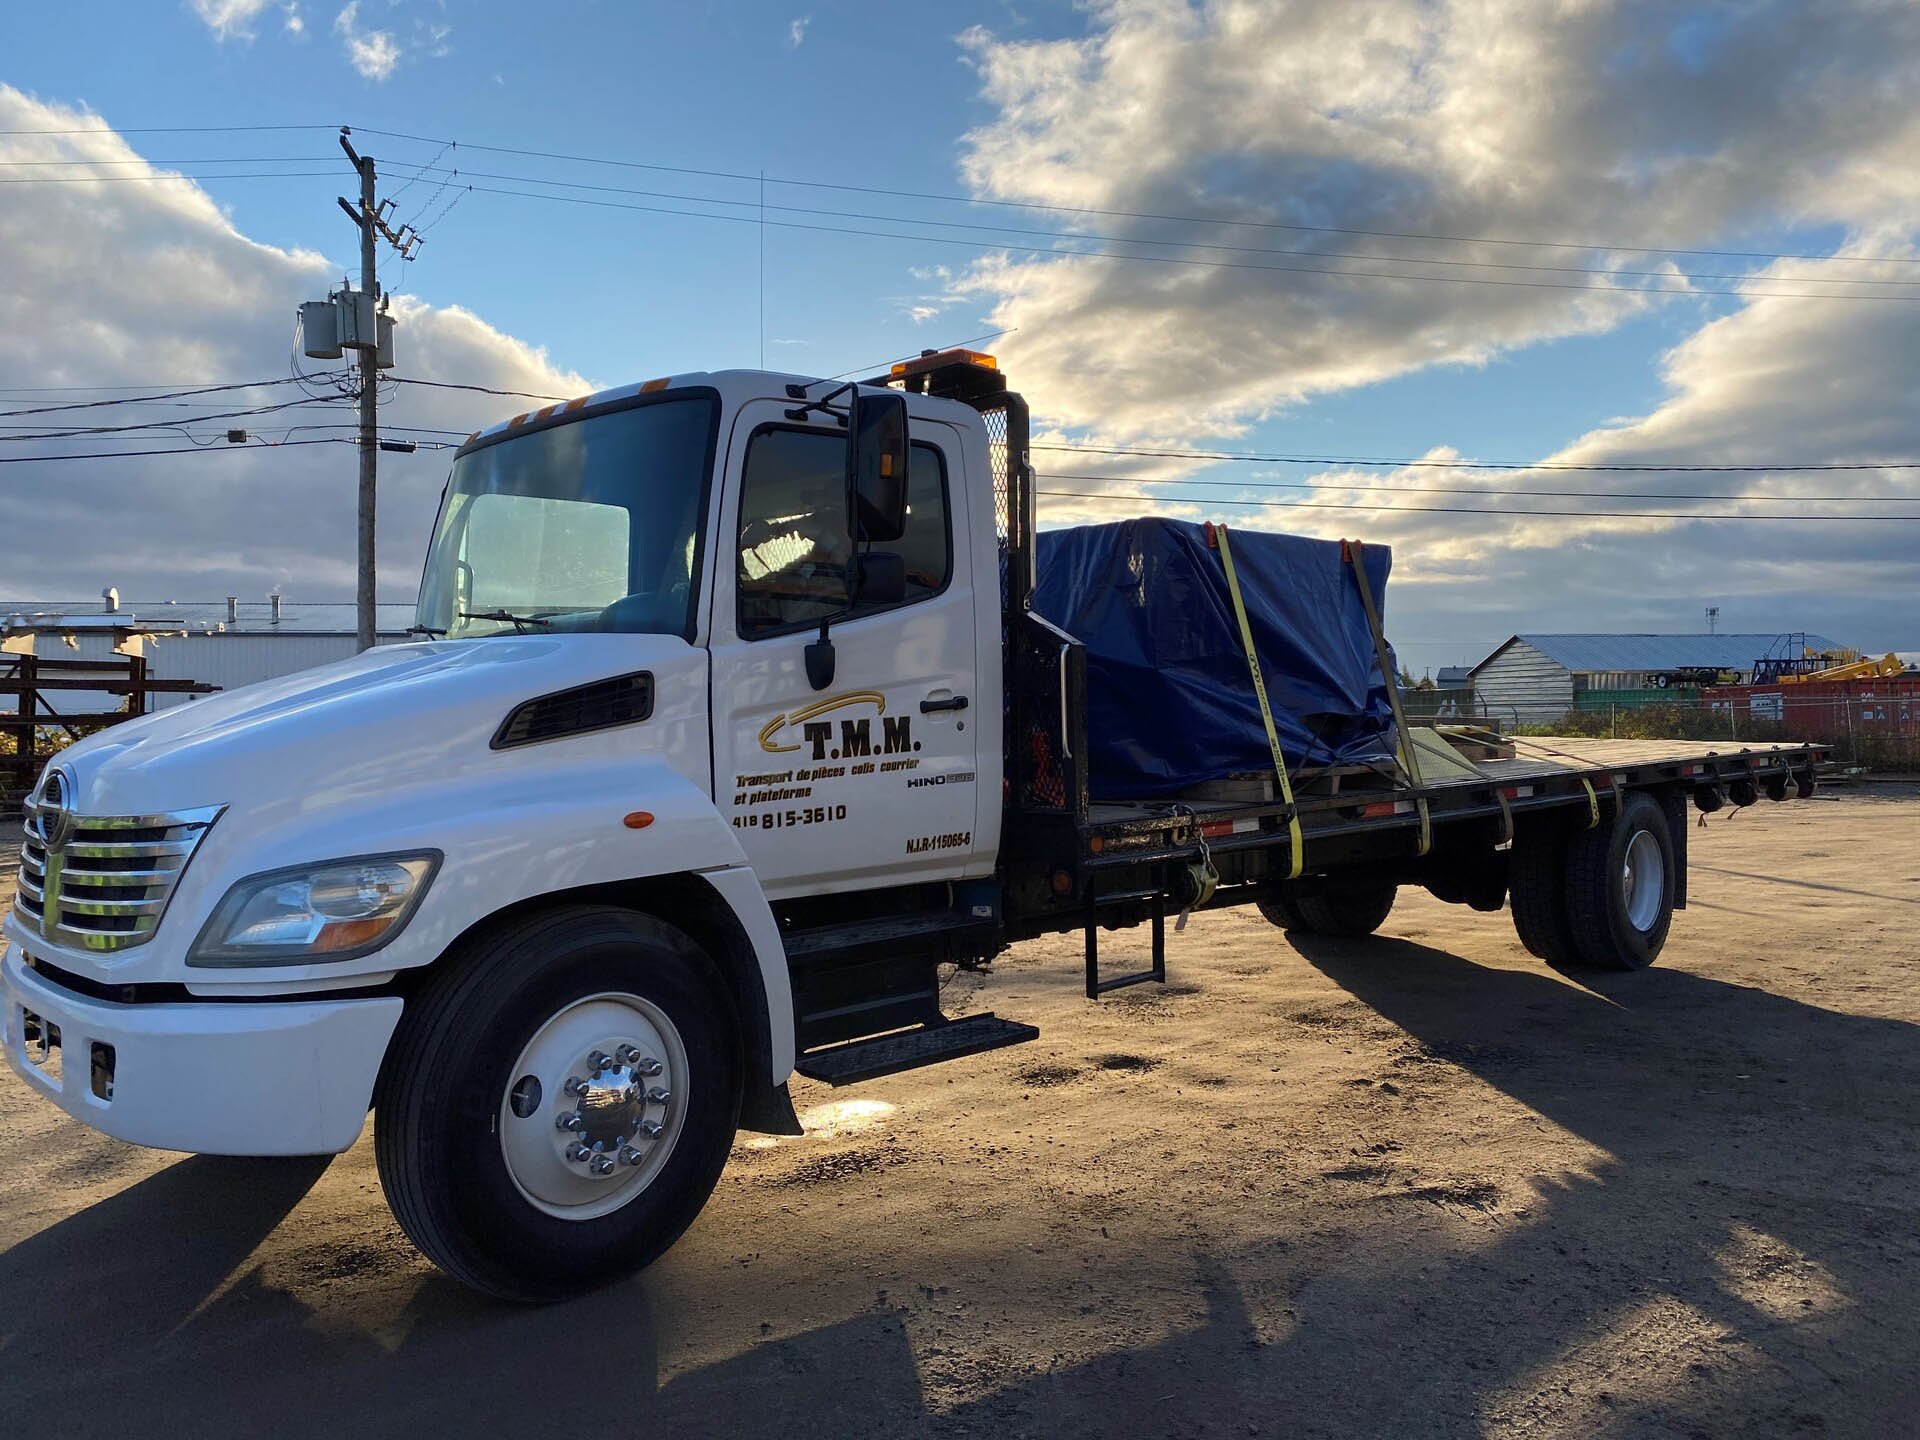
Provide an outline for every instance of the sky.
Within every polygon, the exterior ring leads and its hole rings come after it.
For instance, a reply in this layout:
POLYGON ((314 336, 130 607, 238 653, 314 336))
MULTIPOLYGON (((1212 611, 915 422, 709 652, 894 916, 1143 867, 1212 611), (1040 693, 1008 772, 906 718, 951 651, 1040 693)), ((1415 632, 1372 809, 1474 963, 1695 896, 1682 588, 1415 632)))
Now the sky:
MULTIPOLYGON (((109 584, 131 600, 352 597, 356 457, 337 385, 290 383, 294 310, 357 271, 357 233, 334 201, 355 184, 335 133, 374 156, 395 216, 426 234, 415 260, 381 256, 398 321, 396 378, 560 395, 661 375, 746 365, 827 376, 984 335, 1035 412, 1046 526, 1159 513, 1390 545, 1389 634, 1414 671, 1479 660, 1511 632, 1703 630, 1816 631, 1873 651, 1920 647, 1920 8, 1897 0, 1673 5, 1585 0, 1042 4, 677 6, 562 0, 539 8, 447 0, 97 2, 85 7, 9 7, 0 20, 0 411, 0 602, 88 602, 109 584), (237 381, 255 387, 85 410, 39 410, 237 381)), ((382 455, 380 595, 410 600, 449 452, 382 455)), ((515 398, 399 383, 382 403, 388 433, 432 444, 526 408, 515 398)))

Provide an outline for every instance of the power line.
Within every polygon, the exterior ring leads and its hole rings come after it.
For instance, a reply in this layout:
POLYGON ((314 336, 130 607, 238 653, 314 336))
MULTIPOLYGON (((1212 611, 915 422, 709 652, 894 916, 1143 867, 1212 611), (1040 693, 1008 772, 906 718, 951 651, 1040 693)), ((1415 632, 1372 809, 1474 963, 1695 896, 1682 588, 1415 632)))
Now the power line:
MULTIPOLYGON (((1630 244, 1607 240, 1572 241, 1319 225, 1218 215, 1197 215, 1002 199, 771 176, 765 178, 777 185, 946 203, 1109 218, 1445 243, 1586 251, 1605 250, 1632 253, 1757 260, 1843 261, 1920 264, 1920 257, 1800 253, 1630 244)), ((471 151, 582 164, 757 183, 761 177, 754 174, 607 157, 482 144, 367 127, 348 127, 347 131, 445 148, 457 145, 471 151)), ((142 134, 228 134, 336 130, 332 125, 230 125, 170 127, 107 127, 0 130, 0 137, 84 135, 102 137, 142 134)))
MULTIPOLYGON (((1212 242, 1104 235, 1075 231, 1049 231, 815 207, 774 205, 765 207, 788 213, 859 219, 885 223, 1088 240, 1103 243, 1354 260, 1396 264, 1588 275, 1606 279, 1618 277, 1678 281, 1713 280, 1737 282, 1747 286, 1804 283, 1835 285, 1912 286, 1920 281, 1870 277, 1790 276, 1541 265, 1518 262, 1479 261, 1278 247, 1226 245, 1212 242)), ((1783 291, 1730 290, 1660 286, 1575 285, 1494 280, 1480 277, 1427 276, 1318 267, 1277 266, 1201 260, 1184 257, 1133 255, 1059 247, 1032 247, 990 242, 970 242, 935 236, 908 235, 845 227, 828 227, 773 221, 782 228, 819 231, 1022 252, 1232 268, 1335 275, 1370 278, 1513 285, 1528 288, 1551 288, 1653 294, 1730 295, 1744 297, 1870 299, 1874 296, 1808 294, 1783 291)), ((751 206, 754 202, 621 187, 597 186, 563 180, 473 171, 468 174, 520 183, 681 200, 690 203, 721 206, 751 206)), ((1915 263, 1910 257, 1824 256, 1771 255, 1760 252, 1687 251, 1595 245, 1584 248, 1630 249, 1635 252, 1710 255, 1737 258, 1879 261, 1915 263)), ((586 198, 468 185, 457 189, 441 210, 415 233, 419 233, 440 222, 466 194, 477 192, 577 204, 596 204, 586 198)), ((181 179, 198 181, 240 178, 304 178, 329 172, 276 172, 203 176, 77 177, 81 179, 181 179)), ((760 219, 662 207, 614 205, 599 201, 602 207, 760 224, 760 219)), ((417 170, 408 185, 435 171, 428 167, 402 166, 396 168, 417 170)), ((462 171, 448 171, 439 188, 444 190, 462 171)), ((1555 242, 1498 241, 1504 244, 1559 244, 1555 242)), ((1337 232, 1387 236, 1395 232, 1337 232)), ((1920 296, 1899 295, 1882 298, 1917 300, 1920 296)), ((19 181, 0 179, 0 183, 33 183, 30 179, 19 181)), ((777 181, 790 184, 811 184, 815 182, 777 181)), ((867 190, 872 187, 826 187, 867 190)), ((1278 227, 1312 229, 1322 227, 1278 227)), ((730 172, 689 172, 723 174, 730 172)))
POLYGON ((0 130, 0 136, 57 136, 86 135, 104 137, 132 134, 242 133, 299 131, 304 130, 334 131, 335 125, 265 124, 158 127, 130 127, 110 126, 103 120, 100 126, 79 128, 19 129, 0 130))
MULTIPOLYGON (((1117 254, 1113 252, 980 241, 941 236, 914 235, 856 227, 820 225, 795 221, 766 220, 766 225, 787 230, 860 236, 986 250, 1204 268, 1323 275, 1346 278, 1366 278, 1418 284, 1436 283, 1592 292, 1626 295, 1727 296, 1749 300, 1765 298, 1812 299, 1841 301, 1920 303, 1920 295, 1844 295, 1690 287, 1594 285, 1551 281, 1501 280, 1486 277, 1419 275, 1338 268, 1208 260, 1176 256, 1117 254)), ((730 215, 475 185, 472 191, 564 204, 698 218, 740 224, 757 224, 756 217, 730 215)))
MULTIPOLYGON (((414 225, 414 233, 418 236, 423 236, 444 220, 459 203, 472 189, 471 185, 458 187, 430 218, 424 218, 428 207, 432 202, 431 196, 427 205, 423 205, 414 225)), ((448 184, 461 173, 456 170, 451 173, 448 184)))
POLYGON ((1037 471, 1037 479, 1085 482, 1117 482, 1156 486, 1201 486, 1240 489, 1288 489, 1343 492, 1357 489, 1363 493, 1468 495, 1590 499, 1731 501, 1769 503, 1831 503, 1838 504, 1885 503, 1920 504, 1920 495, 1823 496, 1661 492, 1623 492, 1575 489, 1515 489, 1433 486, 1354 486, 1322 481, 1244 481, 1178 477, 1167 479, 1142 476, 1112 476, 1037 471))
POLYGON ((73 167, 99 165, 141 165, 153 167, 211 164, 256 164, 323 163, 330 158, 322 155, 222 157, 212 156, 183 159, 153 159, 136 155, 124 158, 72 158, 60 159, 0 160, 0 165, 8 168, 41 167, 73 167))
MULTIPOLYGON (((27 415, 62 412, 119 405, 171 400, 242 389, 263 388, 294 383, 294 377, 280 377, 244 382, 226 382, 152 393, 131 397, 49 405, 0 412, 0 419, 27 415)), ((130 387, 97 387, 101 389, 134 388, 130 387)), ((83 390, 90 390, 96 387, 74 387, 83 390)))
MULTIPOLYGON (((155 386, 188 384, 218 388, 244 388, 251 384, 277 384, 286 382, 280 379, 257 382, 219 382, 164 380, 152 380, 136 384, 81 386, 1 387, 0 394, 79 393, 103 394, 108 392, 130 390, 151 391, 155 386)), ((129 400, 110 403, 146 403, 137 396, 129 400)))
POLYGON ((143 175, 0 177, 0 185, 51 184, 95 184, 187 181, 197 183, 242 179, 273 178, 325 178, 334 172, 324 170, 300 171, 231 172, 212 175, 198 175, 173 172, 161 172, 143 175))
POLYGON ((507 397, 549 400, 564 400, 572 397, 496 388, 473 384, 444 382, 408 377, 389 376, 388 379, 397 384, 422 386, 432 388, 475 392, 507 397))
POLYGON ((1424 458, 1364 458, 1115 447, 1034 442, 1030 450, 1137 457, 1294 464, 1333 467, 1345 465, 1399 468, 1436 468, 1469 470, 1679 473, 1701 472, 1756 473, 1920 469, 1920 460, 1857 462, 1758 464, 1590 464, 1566 462, 1453 461, 1424 458))
MULTIPOLYGON (((279 445, 268 445, 263 442, 258 444, 205 447, 195 447, 106 452, 70 453, 51 455, 0 456, 0 464, 27 464, 85 460, 129 458, 162 455, 189 454, 233 453, 264 448, 283 448, 279 445)), ((349 436, 327 439, 298 440, 283 442, 288 446, 300 446, 356 442, 349 436)))
POLYGON ((1175 497, 1051 490, 1037 490, 1041 497, 1139 505, 1143 503, 1270 509, 1308 508, 1313 509, 1389 512, 1401 514, 1441 514, 1511 516, 1535 518, 1572 518, 1772 521, 1865 523, 1870 522, 1920 521, 1920 515, 1761 515, 1738 513, 1540 510, 1475 507, 1439 507, 1383 505, 1314 501, 1267 501, 1218 499, 1184 500, 1175 497))
POLYGON ((346 397, 304 397, 296 400, 222 412, 213 412, 161 421, 144 421, 112 426, 89 427, 62 431, 49 431, 6 437, 19 440, 64 439, 85 436, 101 436, 157 429, 177 429, 182 421, 197 423, 219 420, 245 418, 313 404, 336 402, 346 397))
MULTIPOLYGON (((1579 250, 1612 250, 1643 254, 1668 254, 1740 259, 1842 260, 1920 264, 1920 257, 1888 257, 1834 254, 1823 255, 1631 245, 1602 241, 1574 242, 1379 230, 1224 217, 1185 215, 995 199, 769 176, 768 180, 775 184, 959 204, 1034 210, 1055 213, 1157 221, 1438 242, 1579 250)), ((759 179, 746 173, 659 164, 620 159, 460 142, 467 150, 613 167, 743 181, 759 179)), ((361 133, 436 145, 444 143, 440 138, 364 128, 361 133)))
POLYGON ((1111 244, 1147 245, 1253 254, 1283 255, 1417 265, 1641 278, 1905 286, 1920 284, 1920 279, 1893 279, 1682 272, 1674 270, 1636 270, 1394 255, 1284 247, 1236 245, 1202 241, 1109 235, 1073 230, 1049 230, 827 208, 772 204, 758 206, 756 202, 491 172, 467 171, 469 177, 724 206, 760 208, 789 213, 1011 234, 1079 239, 1111 244))

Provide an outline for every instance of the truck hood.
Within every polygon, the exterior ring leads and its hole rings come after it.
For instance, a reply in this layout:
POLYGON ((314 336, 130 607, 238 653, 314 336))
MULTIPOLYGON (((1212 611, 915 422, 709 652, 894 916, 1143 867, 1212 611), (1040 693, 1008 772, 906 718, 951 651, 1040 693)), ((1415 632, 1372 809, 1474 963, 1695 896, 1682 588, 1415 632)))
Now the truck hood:
POLYGON ((102 731, 62 753, 58 762, 74 775, 79 813, 98 815, 142 814, 246 801, 250 807, 315 807, 375 799, 387 800, 416 779, 484 765, 495 757, 488 743, 509 710, 526 699, 638 670, 685 672, 699 653, 678 637, 632 634, 509 637, 377 647, 355 658, 194 701, 102 731))

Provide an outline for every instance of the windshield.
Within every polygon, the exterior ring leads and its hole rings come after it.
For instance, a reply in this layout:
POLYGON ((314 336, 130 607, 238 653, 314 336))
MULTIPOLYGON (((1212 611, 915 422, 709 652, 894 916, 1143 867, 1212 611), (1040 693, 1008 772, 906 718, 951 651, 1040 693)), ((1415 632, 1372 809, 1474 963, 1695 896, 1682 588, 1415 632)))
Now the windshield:
POLYGON ((455 461, 428 555, 419 602, 418 626, 455 638, 554 631, 611 631, 691 635, 695 574, 703 523, 717 402, 707 394, 647 403, 525 433, 472 451, 455 461))

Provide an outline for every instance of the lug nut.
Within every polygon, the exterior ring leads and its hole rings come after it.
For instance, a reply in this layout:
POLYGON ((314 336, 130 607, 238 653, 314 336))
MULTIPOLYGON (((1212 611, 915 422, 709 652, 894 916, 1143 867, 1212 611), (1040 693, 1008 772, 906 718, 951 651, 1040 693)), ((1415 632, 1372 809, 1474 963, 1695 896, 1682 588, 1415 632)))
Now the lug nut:
POLYGON ((605 1068, 610 1064, 610 1057, 604 1052, 596 1050, 589 1054, 587 1063, 590 1069, 596 1072, 605 1068))
POLYGON ((564 1082, 563 1091, 570 1096, 577 1096, 584 1095, 590 1088, 590 1081, 580 1077, 570 1077, 564 1082))
POLYGON ((664 1067, 658 1059, 647 1057, 641 1059, 636 1067, 638 1074, 650 1078, 661 1074, 664 1067))
POLYGON ((617 1059, 621 1065, 630 1065, 635 1061, 641 1058, 641 1053, 635 1046, 624 1044, 618 1048, 617 1059))
POLYGON ((573 1131, 581 1129, 584 1123, 578 1112, 574 1110, 556 1118, 556 1128, 567 1131, 573 1131))
POLYGON ((670 1092, 662 1087, 652 1087, 646 1093, 646 1099, 649 1104, 664 1105, 670 1100, 670 1092))
POLYGON ((586 1161, 591 1158, 592 1152, 582 1143, 575 1141, 568 1146, 565 1153, 568 1160, 578 1163, 586 1161))
POLYGON ((592 1173, 599 1176, 604 1176, 612 1173, 616 1163, 613 1157, 603 1154, 598 1154, 592 1159, 589 1166, 592 1173))
POLYGON ((629 1147, 623 1147, 618 1155, 621 1162, 631 1167, 638 1167, 643 1161, 644 1157, 641 1152, 629 1147))
POLYGON ((637 1128, 640 1136, 650 1140, 658 1138, 664 1128, 660 1122, 652 1120, 643 1120, 637 1128))

